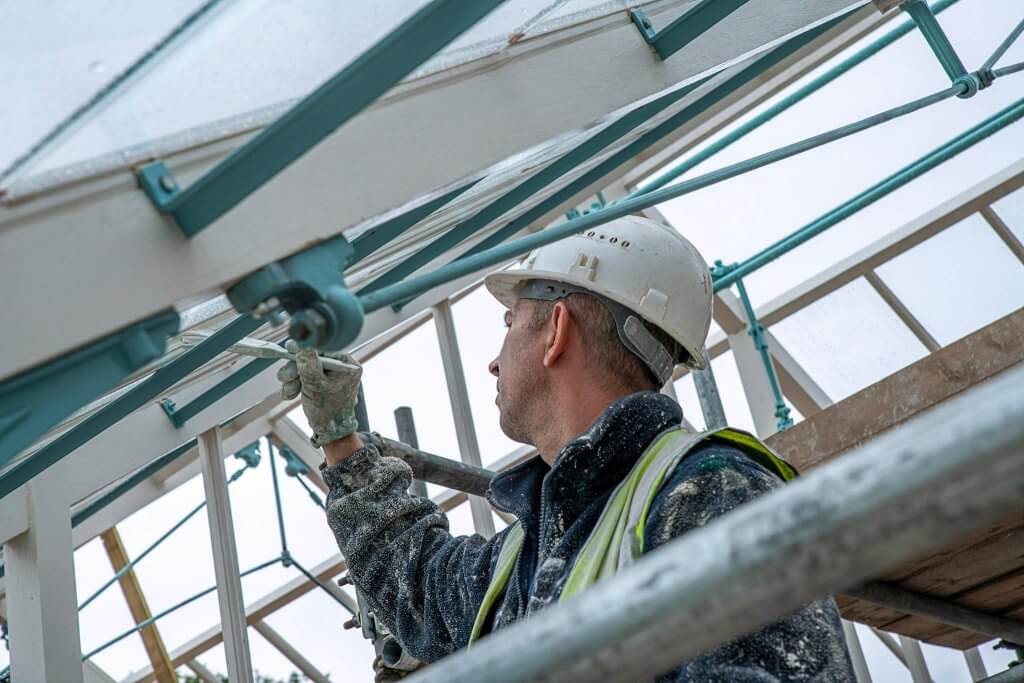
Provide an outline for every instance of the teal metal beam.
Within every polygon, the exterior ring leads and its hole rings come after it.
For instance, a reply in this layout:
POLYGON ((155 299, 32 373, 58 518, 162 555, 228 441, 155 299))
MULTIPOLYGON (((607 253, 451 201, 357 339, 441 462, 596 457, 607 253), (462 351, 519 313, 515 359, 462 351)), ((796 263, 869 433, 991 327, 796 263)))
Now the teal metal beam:
POLYGON ((163 399, 160 404, 176 428, 182 428, 187 421, 242 385, 254 378, 275 363, 277 359, 258 358, 250 362, 179 409, 171 399, 163 399))
POLYGON ((192 449, 196 447, 196 439, 191 439, 128 476, 108 491, 74 514, 71 519, 72 527, 78 526, 108 506, 123 495, 173 462, 192 449))
POLYGON ((472 236, 482 229, 591 159, 640 125, 663 111, 694 90, 700 83, 694 83, 663 95, 625 114, 605 127, 486 206, 364 287, 358 294, 365 294, 399 281, 472 236))
POLYGON ((246 144, 183 191, 162 161, 146 166, 139 172, 139 182, 158 210, 172 215, 183 232, 190 238, 212 223, 357 114, 427 60, 501 4, 505 0, 432 0, 394 30, 246 144))
POLYGON ((655 31, 649 19, 644 12, 637 10, 630 11, 631 17, 645 39, 655 50, 663 61, 685 47, 747 3, 750 0, 701 0, 668 25, 659 31, 655 31))
POLYGON ((348 266, 361 261, 378 249, 389 243, 425 218, 474 186, 479 181, 472 181, 420 206, 392 218, 366 231, 353 240, 352 245, 354 252, 349 258, 348 266))
POLYGON ((167 337, 178 331, 180 322, 177 313, 172 310, 163 312, 44 365, 24 372, 0 384, 0 466, 4 465, 60 421, 75 411, 114 387, 133 372, 160 358, 165 353, 167 337))
MULTIPOLYGON (((777 430, 781 432, 793 426, 793 421, 790 416, 790 410, 785 401, 781 390, 770 353, 764 329, 757 318, 745 287, 742 280, 737 280, 736 285, 748 324, 748 334, 751 338, 754 347, 759 353, 775 403, 775 415, 777 419, 777 430)), ((721 267, 721 262, 716 262, 716 267, 721 267)), ((713 267, 712 274, 716 271, 713 267)))
MULTIPOLYGON (((950 80, 955 83, 973 80, 936 18, 932 10, 925 0, 907 0, 900 7, 911 17, 940 63, 950 80)), ((976 83, 973 90, 969 90, 961 97, 970 97, 977 92, 978 87, 976 83)))
MULTIPOLYGON (((545 215, 563 206, 576 195, 592 186, 693 119, 725 99, 733 93, 785 59, 790 57, 811 42, 835 27, 850 15, 846 14, 810 31, 795 37, 761 57, 694 102, 602 162, 489 236, 457 259, 468 258, 500 244, 545 215)), ((702 85, 706 80, 697 84, 702 85)))
POLYGON ((145 404, 155 399, 163 392, 226 349, 261 326, 263 321, 242 315, 193 348, 156 371, 148 378, 106 405, 0 476, 0 499, 38 474, 56 463, 103 431, 145 404))
POLYGON ((1005 53, 1024 32, 1024 19, 1022 19, 1004 40, 983 64, 980 71, 991 71, 994 66, 1005 53))
MULTIPOLYGON (((781 114, 875 55, 915 29, 917 25, 911 20, 907 20, 895 29, 886 33, 849 57, 841 61, 734 130, 718 139, 701 151, 686 159, 674 164, 655 178, 641 184, 630 196, 637 196, 665 186, 781 114)), ((960 0, 940 0, 932 6, 932 12, 937 15, 957 3, 960 0)))
MULTIPOLYGON (((655 205, 720 180, 748 171, 757 166, 744 162, 699 178, 618 203, 568 222, 461 259, 428 273, 379 290, 360 298, 363 310, 368 313, 404 300, 455 279, 508 260, 561 239, 655 205)), ((720 290, 798 245, 909 182, 922 174, 1024 117, 1024 98, 985 120, 954 140, 949 142, 795 234, 734 269, 715 282, 715 290, 720 290)), ((771 153, 757 158, 759 160, 776 155, 771 153)), ((789 148, 804 145, 799 142, 789 148)))
POLYGON ((723 275, 714 281, 714 290, 720 291, 825 231, 934 168, 1024 117, 1024 99, 1020 99, 1006 108, 994 114, 957 137, 950 140, 839 206, 741 263, 731 266, 727 266, 723 275))

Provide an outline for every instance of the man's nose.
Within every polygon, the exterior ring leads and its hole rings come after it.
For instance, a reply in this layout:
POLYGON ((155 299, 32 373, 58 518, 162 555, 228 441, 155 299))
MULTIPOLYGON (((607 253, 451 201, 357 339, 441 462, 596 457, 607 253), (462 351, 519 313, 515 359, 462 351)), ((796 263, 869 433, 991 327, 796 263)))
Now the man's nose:
POLYGON ((493 376, 498 377, 499 373, 498 360, 497 358, 490 362, 488 366, 488 370, 493 376))

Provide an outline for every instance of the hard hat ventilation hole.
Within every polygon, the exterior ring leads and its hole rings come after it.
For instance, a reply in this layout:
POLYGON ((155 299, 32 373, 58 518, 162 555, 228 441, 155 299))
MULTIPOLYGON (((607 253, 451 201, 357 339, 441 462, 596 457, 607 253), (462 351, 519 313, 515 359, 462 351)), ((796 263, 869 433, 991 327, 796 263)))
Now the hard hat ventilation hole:
POLYGON ((627 248, 630 246, 630 242, 628 240, 624 240, 622 243, 622 247, 627 248))
POLYGON ((609 241, 611 245, 612 244, 616 244, 618 242, 618 238, 616 237, 611 237, 609 241))

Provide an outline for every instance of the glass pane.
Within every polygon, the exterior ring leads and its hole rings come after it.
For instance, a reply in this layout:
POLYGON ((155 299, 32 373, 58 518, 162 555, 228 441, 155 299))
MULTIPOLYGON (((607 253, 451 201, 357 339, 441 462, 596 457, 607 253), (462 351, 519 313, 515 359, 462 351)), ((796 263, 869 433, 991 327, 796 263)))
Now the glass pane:
MULTIPOLYGON (((746 259, 805 225, 1018 99, 1021 90, 1009 78, 985 92, 984 97, 946 102, 776 164, 662 204, 659 209, 692 240, 710 262, 719 258, 728 263, 746 259)), ((1024 127, 1012 125, 746 278, 754 305, 762 304, 994 173, 1019 160, 1024 143, 1024 127)), ((924 40, 912 33, 686 174, 690 178, 893 107, 945 87, 947 81, 924 40)), ((1020 16, 1017 0, 995 0, 983 3, 959 3, 940 16, 958 50, 983 60, 1005 36, 1012 24, 1005 18, 1020 16)), ((732 130, 878 37, 889 25, 843 52, 722 132, 732 130)), ((1020 59, 1007 54, 1006 64, 1020 59)), ((1024 40, 1014 47, 1019 56, 1024 40)))
POLYGON ((857 280, 770 328, 776 337, 834 401, 838 401, 889 375, 926 355, 926 350, 865 281, 857 280))
MULTIPOLYGON (((203 13, 197 22, 189 18, 204 4, 196 0, 170 0, 153 9, 118 2, 117 11, 76 4, 61 9, 59 20, 33 6, 0 21, 0 44, 9 48, 11 69, 4 82, 22 106, 0 112, 0 125, 9 133, 0 144, 0 170, 24 153, 55 126, 107 87, 179 28, 188 25, 176 38, 144 60, 146 65, 120 87, 105 94, 101 105, 30 163, 19 175, 32 175, 199 128, 203 136, 236 134, 264 126, 386 36, 427 1, 388 0, 359 4, 319 0, 297 3, 262 0, 236 0, 203 13)), ((568 13, 565 3, 548 0, 509 0, 452 42, 431 60, 413 71, 414 77, 498 52, 519 39, 550 27, 556 9, 558 26, 588 17, 593 0, 568 13)))
POLYGON ((975 214, 880 267, 878 272, 892 290, 940 344, 948 344, 991 322, 1016 310, 1024 303, 1024 267, 980 215, 975 214))
MULTIPOLYGON (((372 666, 374 652, 372 644, 362 637, 361 629, 343 629, 341 624, 350 617, 349 613, 321 590, 317 588, 279 610, 265 620, 273 628, 302 653, 324 674, 334 681, 349 683, 374 683, 372 666)), ((295 667, 289 662, 269 659, 281 668, 260 668, 260 674, 287 682, 295 667)), ((250 628, 249 642, 254 651, 253 659, 256 663, 256 648, 273 648, 250 628)))

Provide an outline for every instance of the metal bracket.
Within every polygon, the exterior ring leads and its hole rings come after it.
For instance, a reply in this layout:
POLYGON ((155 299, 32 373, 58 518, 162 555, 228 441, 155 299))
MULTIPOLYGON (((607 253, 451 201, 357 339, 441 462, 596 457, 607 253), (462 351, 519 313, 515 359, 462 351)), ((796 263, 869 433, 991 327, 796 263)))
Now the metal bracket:
POLYGON ((698 38, 745 4, 749 0, 701 0, 660 31, 656 31, 645 13, 640 10, 630 10, 630 18, 639 30, 645 41, 653 47, 663 61, 698 38))
POLYGON ((343 237, 338 236, 287 258, 264 267, 245 277, 227 290, 228 299, 238 312, 274 318, 286 310, 291 316, 289 334, 302 348, 312 347, 328 350, 340 350, 356 339, 363 323, 364 315, 360 299, 345 286, 342 274, 354 254, 354 249, 343 237))
POLYGON ((278 445, 277 450, 286 461, 285 472, 288 476, 295 477, 307 474, 310 470, 304 461, 293 451, 285 445, 278 445))
MULTIPOLYGON (((137 179, 139 184, 156 208, 162 213, 170 213, 172 206, 173 200, 181 194, 181 190, 172 173, 162 161, 157 161, 142 167, 137 174, 137 179)), ((190 236, 188 232, 182 229, 185 234, 190 236)))
POLYGON ((248 467, 253 468, 259 465, 261 459, 260 452, 260 446, 259 441, 256 441, 236 451, 233 455, 243 461, 248 467))
POLYGON ((186 423, 180 416, 176 404, 170 398, 165 398, 160 401, 161 408, 176 428, 180 428, 186 423))
POLYGON ((46 364, 24 372, 0 384, 0 465, 4 464, 65 417, 110 389, 131 373, 162 356, 165 350, 167 337, 178 331, 180 322, 177 313, 172 310, 163 312, 46 364))

